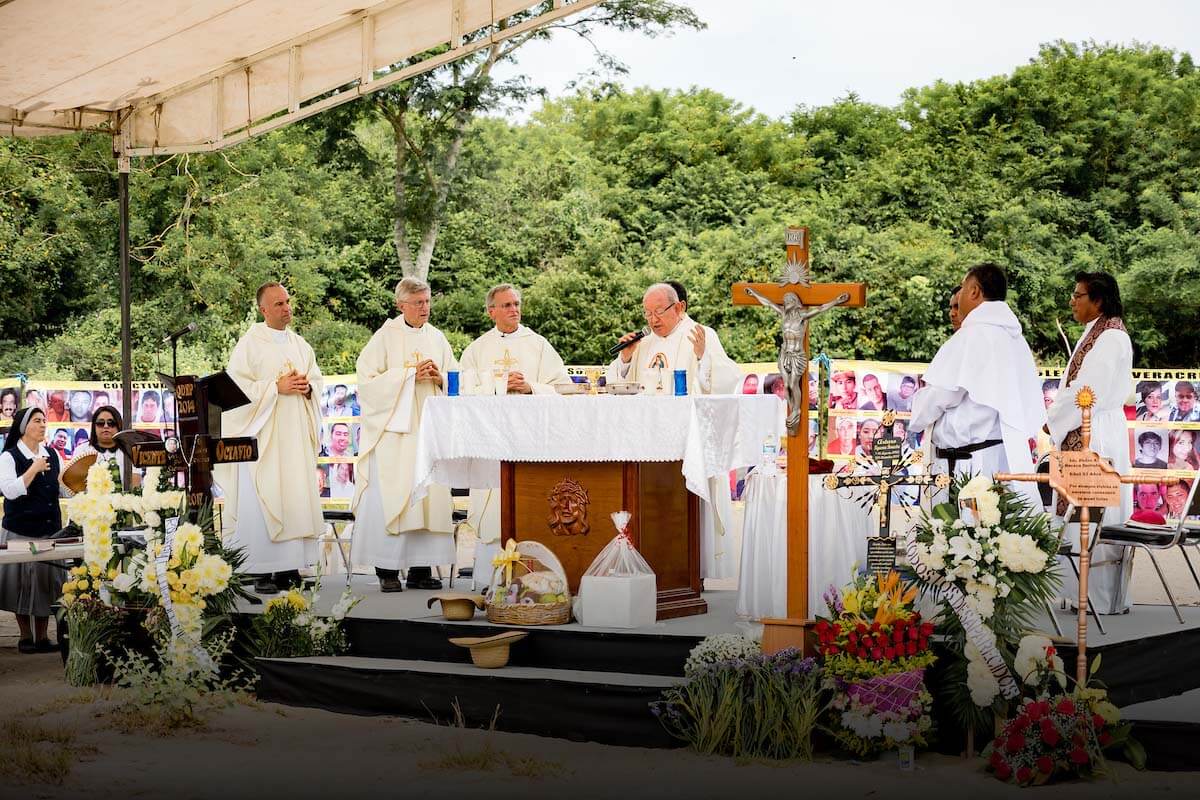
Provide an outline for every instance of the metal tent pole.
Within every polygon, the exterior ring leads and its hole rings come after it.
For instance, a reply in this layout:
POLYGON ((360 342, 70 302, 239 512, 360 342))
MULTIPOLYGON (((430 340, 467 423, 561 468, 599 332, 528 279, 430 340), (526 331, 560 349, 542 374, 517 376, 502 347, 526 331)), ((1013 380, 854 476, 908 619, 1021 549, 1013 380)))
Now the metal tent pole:
MULTIPOLYGON (((119 244, 121 327, 121 361, 122 411, 124 423, 127 428, 132 427, 132 382, 130 309, 131 301, 131 286, 129 260, 129 185, 130 159, 121 148, 117 153, 118 172, 119 244)), ((124 460, 123 480, 126 487, 131 486, 132 464, 129 458, 124 460)))

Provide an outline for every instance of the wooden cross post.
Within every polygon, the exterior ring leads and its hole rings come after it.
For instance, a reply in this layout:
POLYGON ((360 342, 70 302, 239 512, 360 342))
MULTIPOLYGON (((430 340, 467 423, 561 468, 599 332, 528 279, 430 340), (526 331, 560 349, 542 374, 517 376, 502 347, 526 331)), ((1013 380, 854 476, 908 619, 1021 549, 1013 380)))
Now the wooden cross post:
POLYGON ((897 541, 892 535, 890 510, 892 490, 905 486, 946 488, 951 480, 947 474, 933 474, 910 475, 905 474, 908 467, 922 462, 923 453, 915 452, 907 456, 903 454, 903 440, 894 436, 895 412, 888 410, 883 417, 883 429, 887 435, 874 439, 871 456, 861 462, 865 467, 879 466, 879 474, 829 475, 824 480, 825 488, 831 490, 846 487, 871 487, 876 494, 868 505, 874 505, 878 513, 878 534, 868 539, 868 568, 878 575, 885 575, 896 567, 897 541))
POLYGON ((1076 680, 1079 686, 1086 686, 1087 674, 1086 648, 1089 569, 1090 565, 1089 536, 1091 509, 1120 506, 1120 484, 1159 483, 1160 477, 1143 473, 1122 475, 1107 461, 1090 449, 1091 429, 1091 415, 1096 399, 1094 391, 1086 385, 1077 392, 1075 401, 1081 412, 1081 426, 1082 450, 1050 452, 1050 472, 1038 474, 1028 473, 994 473, 993 480, 1047 483, 1079 511, 1080 538, 1079 591, 1078 599, 1076 680))
MULTIPOLYGON (((805 631, 812 625, 808 606, 809 580, 808 481, 808 426, 807 357, 809 349, 807 323, 805 323, 802 343, 804 363, 797 380, 803 388, 794 401, 788 417, 798 414, 798 424, 789 426, 787 443, 787 619, 764 619, 763 651, 769 653, 789 647, 797 647, 807 652, 809 648, 805 631)), ((732 289, 733 305, 760 305, 760 297, 782 308, 775 308, 782 314, 789 298, 809 307, 836 303, 849 307, 860 307, 866 304, 866 285, 862 283, 822 284, 812 283, 810 270, 808 228, 788 227, 786 237, 787 264, 784 275, 774 283, 735 283, 732 289)), ((785 337, 788 319, 784 315, 785 337)))

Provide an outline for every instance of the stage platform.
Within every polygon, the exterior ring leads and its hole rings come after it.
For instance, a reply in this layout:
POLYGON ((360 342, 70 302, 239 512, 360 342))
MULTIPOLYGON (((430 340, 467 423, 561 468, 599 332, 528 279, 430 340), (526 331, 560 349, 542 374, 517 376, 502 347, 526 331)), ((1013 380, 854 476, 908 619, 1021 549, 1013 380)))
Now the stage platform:
MULTIPOLYGON (((655 747, 675 746, 648 709, 663 690, 681 679, 688 652, 707 635, 754 631, 754 624, 735 615, 735 591, 705 591, 709 614, 666 620, 636 630, 593 628, 577 624, 523 628, 530 636, 513 646, 509 667, 488 671, 471 666, 468 651, 448 643, 451 637, 491 635, 512 627, 489 623, 482 611, 471 621, 450 622, 425 605, 435 592, 415 590, 383 595, 374 576, 355 575, 352 590, 363 598, 346 621, 351 653, 337 658, 259 660, 262 699, 357 714, 393 714, 446 723, 458 710, 471 726, 487 726, 500 708, 495 723, 498 729, 605 743, 655 747)), ((1185 624, 1179 624, 1169 606, 1137 605, 1130 614, 1104 618, 1105 636, 1092 623, 1088 635, 1089 655, 1103 655, 1099 676, 1118 706, 1129 707, 1145 737, 1188 743, 1192 754, 1200 744, 1200 719, 1181 720, 1167 713, 1175 707, 1171 698, 1200 690, 1200 607, 1182 607, 1185 624)), ((1056 617, 1070 641, 1060 641, 1060 652, 1068 667, 1074 663, 1074 614, 1059 610, 1056 617)), ((327 611, 340 595, 345 581, 327 578, 318 603, 318 612, 327 611)), ((1164 756, 1155 768, 1180 768, 1180 760, 1164 756)), ((260 613, 264 606, 242 604, 244 614, 260 613)), ((470 580, 456 580, 456 590, 470 590, 470 580)), ((1049 632, 1049 620, 1044 616, 1037 624, 1049 632)))

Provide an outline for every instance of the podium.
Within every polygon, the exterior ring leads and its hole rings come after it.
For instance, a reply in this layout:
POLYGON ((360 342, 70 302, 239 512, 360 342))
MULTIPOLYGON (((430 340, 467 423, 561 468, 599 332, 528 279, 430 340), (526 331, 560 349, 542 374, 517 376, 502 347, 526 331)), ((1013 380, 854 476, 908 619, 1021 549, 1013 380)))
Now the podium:
POLYGON ((134 467, 158 467, 175 472, 185 472, 189 507, 193 512, 212 500, 212 467, 217 464, 253 461, 257 459, 257 443, 255 437, 221 437, 221 415, 223 411, 246 405, 249 400, 229 375, 224 370, 202 378, 186 375, 171 378, 159 372, 159 379, 175 392, 177 420, 175 444, 135 431, 124 431, 118 435, 118 441, 125 445, 134 467))
POLYGON ((572 593, 578 594, 580 579, 593 560, 616 534, 609 514, 626 509, 632 516, 626 533, 657 575, 657 620, 707 613, 707 603, 701 598, 699 498, 687 490, 680 462, 643 462, 637 461, 548 463, 505 461, 501 463, 501 524, 502 544, 512 539, 538 541, 550 548, 561 561, 572 593))

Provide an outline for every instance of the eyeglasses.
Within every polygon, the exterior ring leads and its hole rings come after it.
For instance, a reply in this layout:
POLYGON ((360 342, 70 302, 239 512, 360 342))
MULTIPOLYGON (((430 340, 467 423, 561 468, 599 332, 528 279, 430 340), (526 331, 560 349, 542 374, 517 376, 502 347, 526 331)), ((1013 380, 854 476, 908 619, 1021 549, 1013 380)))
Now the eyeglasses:
POLYGON ((407 305, 412 305, 418 307, 428 307, 430 304, 430 299, 426 299, 422 300, 408 300, 402 301, 402 304, 407 305))
POLYGON ((118 427, 117 421, 111 419, 99 419, 94 421, 95 427, 101 428, 110 427, 114 429, 118 427))
POLYGON ((1088 297, 1089 296, 1088 292, 1073 292, 1070 297, 1075 300, 1078 300, 1084 297, 1088 297))
POLYGON ((672 303, 662 309, 657 311, 644 311, 643 315, 646 320, 659 319, 670 310, 674 308, 676 304, 672 303))
POLYGON ((518 301, 500 304, 496 304, 491 307, 505 310, 520 309, 521 307, 521 303, 522 302, 518 301))

